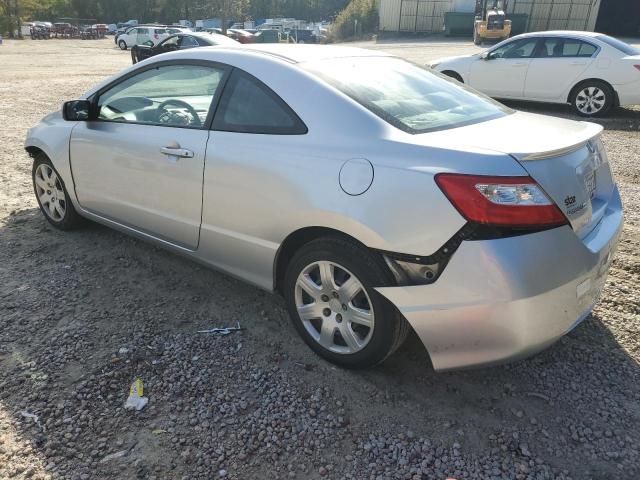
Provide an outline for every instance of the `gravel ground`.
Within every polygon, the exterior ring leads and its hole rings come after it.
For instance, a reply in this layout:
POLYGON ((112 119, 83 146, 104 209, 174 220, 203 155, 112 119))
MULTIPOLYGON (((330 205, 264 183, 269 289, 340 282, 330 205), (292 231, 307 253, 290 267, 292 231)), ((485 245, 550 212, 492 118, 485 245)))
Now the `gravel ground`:
MULTIPOLYGON (((111 40, 97 41, 7 41, 0 49, 0 181, 0 478, 226 478, 439 479, 447 478, 584 479, 636 478, 640 473, 639 275, 640 109, 618 109, 604 124, 604 140, 627 208, 624 234, 601 303, 581 326, 540 355, 507 366, 435 375, 420 342, 412 335, 402 349, 379 368, 358 372, 340 370, 314 356, 296 335, 278 298, 113 230, 92 224, 77 232, 63 233, 51 229, 37 210, 30 179, 30 160, 21 147, 27 129, 66 99, 74 98, 100 79, 130 64, 128 53, 116 50, 111 40), (144 379, 149 405, 139 413, 123 409, 130 383, 137 377, 144 379), (221 337, 196 331, 239 321, 245 330, 221 337)), ((373 45, 418 61, 475 50, 469 42, 373 45)), ((571 118, 568 108, 512 104, 517 108, 571 118)))

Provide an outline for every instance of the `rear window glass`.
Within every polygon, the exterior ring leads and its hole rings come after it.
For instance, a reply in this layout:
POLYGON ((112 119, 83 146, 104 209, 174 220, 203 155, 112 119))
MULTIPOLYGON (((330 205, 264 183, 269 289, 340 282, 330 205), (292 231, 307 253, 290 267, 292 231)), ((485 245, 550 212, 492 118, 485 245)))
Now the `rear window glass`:
POLYGON ((166 32, 166 30, 164 29, 155 29, 154 32, 156 34, 165 34, 166 32))
POLYGON ((344 93, 392 125, 409 133, 419 133, 452 128, 502 117, 513 111, 466 86, 456 83, 442 75, 397 58, 377 57, 350 57, 315 61, 301 65, 306 69, 344 93))
POLYGON ((595 37, 601 41, 629 56, 636 55, 640 55, 640 49, 639 49, 619 40, 609 36, 605 35, 599 35, 595 37))
POLYGON ((307 133, 307 128, 289 106, 264 84, 253 77, 237 70, 232 76, 227 85, 214 119, 213 126, 214 130, 244 133, 263 134, 294 135, 307 133))
POLYGON ((564 41, 562 49, 562 56, 590 57, 595 53, 596 49, 593 45, 578 40, 568 39, 564 41))

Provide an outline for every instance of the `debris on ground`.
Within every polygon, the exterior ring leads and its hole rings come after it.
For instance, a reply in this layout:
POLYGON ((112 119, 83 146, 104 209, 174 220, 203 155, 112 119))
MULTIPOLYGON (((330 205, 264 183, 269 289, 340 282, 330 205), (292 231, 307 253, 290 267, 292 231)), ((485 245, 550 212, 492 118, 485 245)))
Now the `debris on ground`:
POLYGON ((144 387, 143 383, 141 379, 138 378, 131 384, 129 396, 126 401, 124 407, 129 410, 135 409, 137 411, 142 410, 146 406, 148 402, 148 398, 143 396, 144 391, 144 387))
POLYGON ((133 442, 128 448, 113 453, 105 456, 105 457, 100 460, 100 463, 106 463, 110 461, 128 456, 131 451, 136 446, 137 442, 133 442))
POLYGON ((22 417, 32 419, 35 424, 36 424, 44 431, 45 429, 39 420, 39 416, 35 414, 25 411, 21 411, 20 413, 22 417))
POLYGON ((218 327, 205 330, 200 330, 196 332, 199 333, 210 333, 222 335, 227 335, 235 331, 240 331, 245 329, 241 327, 239 322, 238 321, 235 327, 218 327))

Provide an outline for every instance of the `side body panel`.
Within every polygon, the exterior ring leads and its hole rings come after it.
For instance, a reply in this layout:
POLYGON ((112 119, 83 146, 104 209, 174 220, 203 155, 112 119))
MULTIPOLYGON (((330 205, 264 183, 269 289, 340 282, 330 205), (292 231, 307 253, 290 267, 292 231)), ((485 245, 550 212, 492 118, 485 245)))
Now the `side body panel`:
POLYGON ((498 58, 491 60, 485 60, 479 59, 472 63, 469 75, 469 85, 486 94, 501 98, 522 98, 525 86, 525 82, 532 59, 528 58, 498 58))
POLYGON ((584 73, 589 69, 596 59, 590 58, 571 57, 563 58, 548 57, 550 58, 534 58, 531 62, 526 79, 524 93, 524 99, 533 100, 565 103, 569 92, 581 79, 585 78, 584 73))
POLYGON ((71 134, 70 155, 78 200, 83 209, 141 230, 186 248, 197 249, 201 218, 202 194, 202 179, 206 144, 209 132, 204 130, 97 121, 80 123, 71 134), (192 158, 179 158, 161 153, 161 147, 175 144, 194 153, 192 158))

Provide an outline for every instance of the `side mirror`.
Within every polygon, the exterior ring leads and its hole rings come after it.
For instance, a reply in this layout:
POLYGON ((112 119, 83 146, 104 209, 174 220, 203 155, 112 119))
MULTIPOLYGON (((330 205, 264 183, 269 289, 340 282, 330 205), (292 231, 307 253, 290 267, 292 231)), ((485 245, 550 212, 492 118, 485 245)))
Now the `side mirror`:
POLYGON ((490 52, 485 52, 481 54, 481 59, 486 60, 491 60, 492 58, 490 54, 490 52))
POLYGON ((68 101, 63 104, 62 112, 64 120, 71 121, 85 121, 90 120, 91 104, 90 100, 75 100, 71 101, 68 101))

